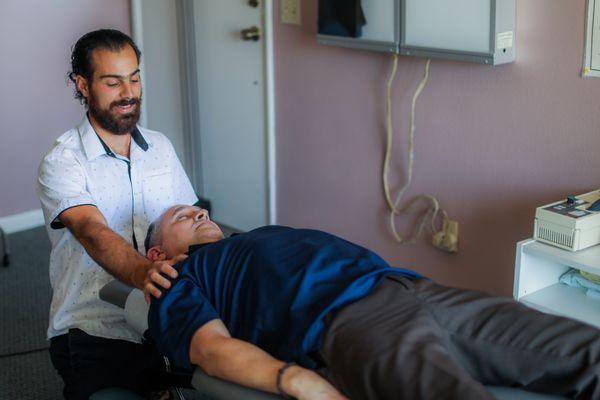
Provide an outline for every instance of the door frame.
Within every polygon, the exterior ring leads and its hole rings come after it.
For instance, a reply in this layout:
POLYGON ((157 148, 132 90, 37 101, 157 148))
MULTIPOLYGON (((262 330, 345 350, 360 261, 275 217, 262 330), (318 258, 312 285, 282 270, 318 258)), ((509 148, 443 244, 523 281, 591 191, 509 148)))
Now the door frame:
MULTIPOLYGON (((199 155, 199 140, 190 132, 201 132, 198 93, 191 88, 197 88, 196 61, 196 54, 194 36, 193 0, 174 0, 177 8, 179 49, 180 56, 182 97, 184 109, 184 139, 186 151, 185 158, 185 163, 191 173, 191 179, 197 187, 202 187, 202 178, 200 173, 201 163, 199 155)), ((273 25, 273 0, 262 0, 263 46, 263 64, 265 115, 264 114, 266 140, 267 194, 267 224, 276 224, 277 213, 276 192, 276 138, 275 95, 273 25)), ((142 16, 143 0, 131 0, 131 19, 133 39, 139 47, 143 49, 143 20, 142 16)), ((148 119, 143 109, 140 122, 143 126, 148 119)), ((145 81, 142 67, 141 79, 144 86, 145 81)))

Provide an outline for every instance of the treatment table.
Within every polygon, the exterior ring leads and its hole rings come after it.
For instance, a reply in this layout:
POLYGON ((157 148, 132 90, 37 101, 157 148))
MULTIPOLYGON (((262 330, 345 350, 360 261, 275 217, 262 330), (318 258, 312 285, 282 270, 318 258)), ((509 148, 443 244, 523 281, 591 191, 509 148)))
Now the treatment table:
MULTIPOLYGON (((115 280, 109 283, 101 289, 99 295, 101 299, 125 310, 125 319, 140 335, 144 333, 148 326, 147 320, 148 306, 141 291, 115 280)), ((195 390, 207 398, 215 400, 270 400, 283 399, 280 396, 250 388, 209 376, 198 367, 194 370, 191 383, 195 390)), ((514 388, 504 387, 493 387, 487 386, 488 391, 499 400, 559 400, 564 398, 555 396, 537 394, 514 388)), ((89 399, 93 400, 130 399, 139 399, 137 395, 131 394, 127 397, 118 389, 107 389, 96 393, 89 399)))

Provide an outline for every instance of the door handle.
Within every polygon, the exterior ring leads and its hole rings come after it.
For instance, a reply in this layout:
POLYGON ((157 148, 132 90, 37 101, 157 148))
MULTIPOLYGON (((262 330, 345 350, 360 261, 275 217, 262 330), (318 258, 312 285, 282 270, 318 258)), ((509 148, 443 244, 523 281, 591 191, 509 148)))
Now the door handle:
POLYGON ((249 0, 248 3, 249 6, 255 8, 257 8, 260 4, 260 0, 249 0))
POLYGON ((252 26, 252 27, 245 29, 244 28, 241 32, 240 31, 242 40, 249 41, 257 41, 260 39, 261 35, 260 28, 256 27, 257 26, 252 26))

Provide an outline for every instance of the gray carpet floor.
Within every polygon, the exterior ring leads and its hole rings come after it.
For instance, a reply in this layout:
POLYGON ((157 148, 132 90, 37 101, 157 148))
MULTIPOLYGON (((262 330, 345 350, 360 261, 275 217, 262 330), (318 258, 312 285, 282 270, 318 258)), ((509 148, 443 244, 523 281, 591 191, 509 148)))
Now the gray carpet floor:
POLYGON ((48 263, 50 244, 44 227, 16 233, 9 236, 11 251, 11 265, 6 268, 0 267, 0 353, 0 399, 49 400, 62 398, 62 382, 52 366, 47 349, 49 344, 46 340, 46 330, 48 323, 48 313, 51 295, 48 273, 48 263))
MULTIPOLYGON (((51 247, 44 227, 41 227, 9 235, 11 262, 9 268, 0 267, 0 400, 10 399, 27 400, 50 400, 62 398, 62 381, 52 366, 47 349, 50 343, 46 340, 46 331, 48 324, 48 314, 51 298, 51 290, 48 273, 49 252, 51 247)), ((186 400, 205 399, 191 390, 184 390, 186 400)), ((231 234, 234 230, 224 227, 225 235, 231 234)))

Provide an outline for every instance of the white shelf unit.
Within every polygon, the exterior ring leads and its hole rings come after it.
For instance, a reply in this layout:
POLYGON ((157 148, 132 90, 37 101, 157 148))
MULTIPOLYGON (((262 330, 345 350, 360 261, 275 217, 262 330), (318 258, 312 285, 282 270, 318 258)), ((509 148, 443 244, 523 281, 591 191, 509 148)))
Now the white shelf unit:
POLYGON ((559 283, 560 276, 571 268, 573 268, 600 275, 600 245, 576 252, 568 251, 530 239, 517 243, 513 296, 516 300, 526 305, 544 312, 560 315, 575 319, 595 326, 600 327, 600 300, 588 297, 584 290, 570 287, 559 283))

